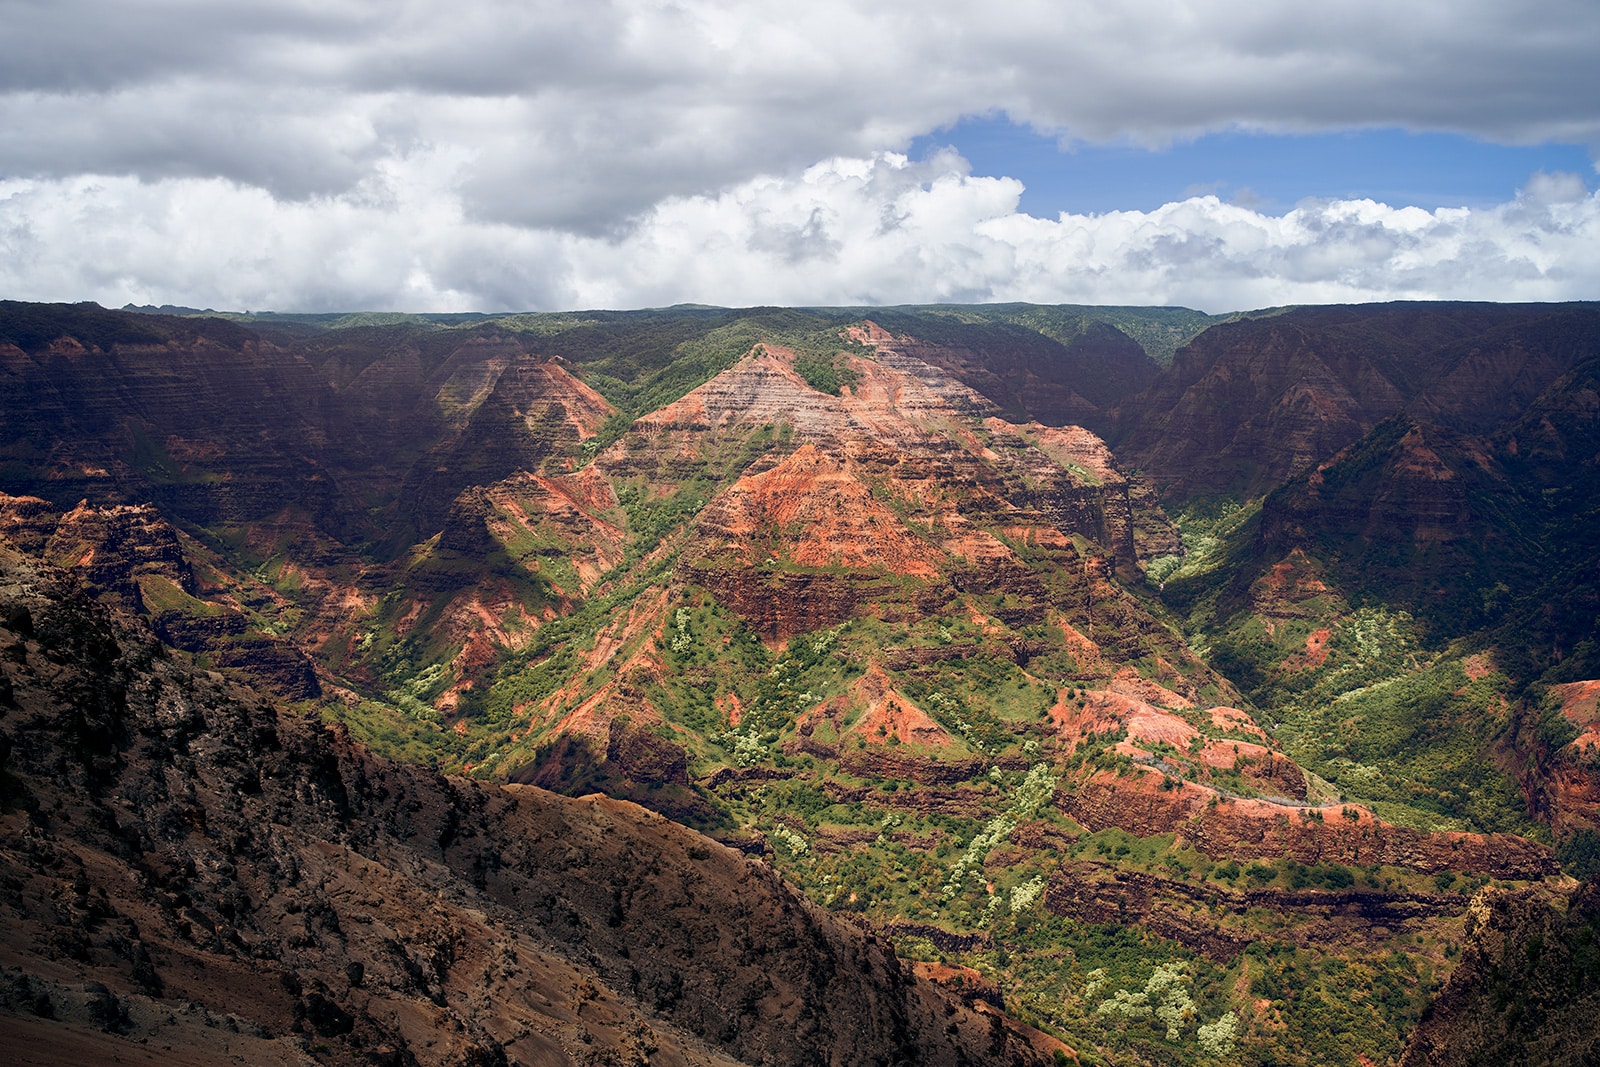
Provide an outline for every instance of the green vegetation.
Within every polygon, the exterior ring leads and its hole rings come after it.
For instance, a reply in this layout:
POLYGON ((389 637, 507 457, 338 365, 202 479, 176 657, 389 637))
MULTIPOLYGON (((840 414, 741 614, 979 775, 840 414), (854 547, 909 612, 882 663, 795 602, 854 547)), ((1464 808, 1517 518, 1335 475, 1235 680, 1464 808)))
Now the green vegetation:
POLYGON ((1600 832, 1589 829, 1580 829, 1572 832, 1558 842, 1556 848, 1557 856, 1565 872, 1576 878, 1587 879, 1600 875, 1600 832))
POLYGON ((961 335, 939 330, 941 323, 972 325, 986 324, 1015 326, 1040 334, 1069 347, 1098 325, 1115 327, 1140 345, 1156 366, 1169 366, 1177 349, 1213 324, 1227 320, 1230 316, 1214 316, 1184 308, 1166 308, 1072 305, 990 304, 986 305, 931 305, 889 308, 866 308, 848 309, 881 322, 892 329, 902 329, 932 341, 961 340, 961 335))
POLYGON ((1417 618, 1368 597, 1353 605, 1337 570, 1308 552, 1289 556, 1269 569, 1256 559, 1261 505, 1218 500, 1192 506, 1177 518, 1189 554, 1181 560, 1158 561, 1163 600, 1185 615, 1191 648, 1239 686, 1290 757, 1343 797, 1369 804, 1386 820, 1427 830, 1502 831, 1542 837, 1516 782, 1488 754, 1516 728, 1522 687, 1481 656, 1467 674, 1471 648, 1432 645, 1417 618))
POLYGON ((634 313, 633 317, 619 317, 614 313, 548 336, 549 349, 583 368, 584 377, 619 410, 621 423, 601 432, 600 448, 619 437, 631 419, 669 404, 735 363, 760 344, 780 345, 795 352, 797 370, 817 389, 835 394, 854 379, 852 372, 837 363, 838 352, 865 351, 839 337, 846 318, 796 310, 760 309, 746 312, 708 311, 695 314, 634 313))
POLYGON ((1284 727, 1278 733, 1291 755, 1350 795, 1393 803, 1456 820, 1474 828, 1538 836, 1516 784, 1481 756, 1509 725, 1495 710, 1507 680, 1492 673, 1469 680, 1459 660, 1446 659, 1427 667, 1347 691, 1325 702, 1314 697, 1285 707, 1284 727))
POLYGON ((795 370, 813 388, 821 392, 837 396, 841 394, 842 388, 852 386, 859 378, 858 373, 841 364, 836 357, 828 357, 809 353, 797 356, 793 365, 795 370))

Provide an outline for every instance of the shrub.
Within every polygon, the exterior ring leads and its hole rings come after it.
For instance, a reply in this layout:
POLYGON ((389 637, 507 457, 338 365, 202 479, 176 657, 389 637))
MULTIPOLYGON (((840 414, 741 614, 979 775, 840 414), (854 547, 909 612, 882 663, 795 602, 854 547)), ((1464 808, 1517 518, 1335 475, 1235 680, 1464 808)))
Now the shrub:
POLYGON ((1277 872, 1273 867, 1256 862, 1251 864, 1244 872, 1249 879, 1259 884, 1264 885, 1276 878, 1277 872))

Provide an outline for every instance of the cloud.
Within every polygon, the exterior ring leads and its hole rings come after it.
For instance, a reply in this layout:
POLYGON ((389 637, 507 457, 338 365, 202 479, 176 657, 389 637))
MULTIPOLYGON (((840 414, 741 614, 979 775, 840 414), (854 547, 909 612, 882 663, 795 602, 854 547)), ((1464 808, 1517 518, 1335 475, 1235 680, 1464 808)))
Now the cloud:
POLYGON ((792 174, 818 160, 895 149, 964 115, 1001 113, 1064 138, 1159 143, 1221 129, 1300 131, 1383 125, 1455 131, 1507 142, 1600 141, 1600 8, 1590 0, 1542 0, 1532 8, 1490 0, 1358 0, 1313 6, 1290 0, 1240 6, 1220 0, 1136 0, 1112 5, 954 0, 820 0, 804 5, 751 4, 744 0, 467 0, 449 5, 411 0, 0 0, 0 177, 51 179, 98 173, 146 179, 221 178, 292 200, 353 193, 398 161, 441 150, 471 158, 456 187, 466 219, 611 234, 670 197, 720 194, 766 174, 792 174))
POLYGON ((1504 142, 1600 142, 1600 9, 1592 0, 1454 0, 1226 3, 1222 0, 1154 0, 1066 5, 1039 0, 819 0, 800 6, 725 0, 460 0, 0 0, 0 292, 14 296, 295 309, 628 306, 689 300, 735 304, 996 299, 1178 301, 1209 307, 1400 296, 1594 296, 1594 199, 1581 175, 1536 175, 1513 203, 1469 212, 1422 212, 1359 201, 1305 204, 1280 217, 1259 213, 1243 190, 1231 205, 1200 194, 1152 211, 1039 220, 1018 213, 1016 181, 975 174, 954 154, 912 164, 894 152, 966 115, 1004 115, 1064 140, 1159 144, 1216 130, 1307 131, 1382 126, 1461 132, 1504 142))
POLYGON ((1038 219, 1018 212, 1019 181, 975 175, 954 152, 916 163, 894 153, 832 158, 795 173, 758 176, 717 194, 666 197, 622 231, 588 234, 477 219, 458 193, 472 153, 444 146, 386 162, 349 192, 284 201, 245 183, 193 176, 146 182, 123 176, 0 181, 0 292, 20 299, 95 299, 104 304, 177 302, 217 308, 478 310, 661 306, 676 303, 833 305, 990 300, 1187 305, 1217 312, 1292 303, 1392 299, 1591 300, 1600 289, 1600 199, 1578 175, 1536 174, 1514 200, 1491 208, 1425 210, 1361 200, 1306 202, 1279 217, 1203 195, 1141 211, 1038 219))

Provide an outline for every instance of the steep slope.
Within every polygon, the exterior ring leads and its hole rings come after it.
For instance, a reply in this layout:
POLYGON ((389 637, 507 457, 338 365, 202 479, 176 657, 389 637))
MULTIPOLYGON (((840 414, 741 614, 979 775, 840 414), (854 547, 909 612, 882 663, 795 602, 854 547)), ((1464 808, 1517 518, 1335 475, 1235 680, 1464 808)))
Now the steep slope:
MULTIPOLYGON (((772 730, 786 737, 798 720, 777 693, 761 695, 737 658, 686 673, 698 617, 729 644, 753 636, 775 644, 831 628, 848 667, 814 697, 831 697, 874 658, 895 673, 946 663, 957 672, 971 655, 998 656, 1026 688, 1039 686, 1039 676, 1101 678, 1138 659, 1186 689, 1215 687, 1216 680, 1110 576, 1138 576, 1141 554, 1173 537, 1164 517, 1088 430, 1011 424, 996 417, 983 399, 867 322, 854 331, 864 350, 834 357, 846 383, 835 396, 815 388, 800 374, 801 356, 776 345, 757 345, 743 360, 668 406, 638 420, 585 471, 610 481, 636 530, 666 514, 671 537, 639 563, 645 576, 624 598, 635 607, 655 602, 657 616, 632 622, 617 640, 581 634, 606 656, 530 663, 529 676, 551 668, 521 750, 598 706, 697 735, 687 747, 707 754, 706 737, 725 725, 747 740, 772 730), (1067 612, 1088 632, 1097 614, 1106 649, 1092 661, 1067 649, 1051 613, 1067 612), (709 710, 712 698, 750 712, 736 724, 709 710), (907 647, 882 649, 885 625, 906 628, 907 647), (942 646, 916 647, 937 633, 942 646), (973 635, 954 642, 952 625, 973 635), (733 616, 714 624, 708 610, 733 616)), ((509 693, 520 686, 513 673, 496 684, 509 693)))
MULTIPOLYGON (((96 508, 84 502, 63 514, 43 499, 0 494, 0 533, 47 561, 72 570, 91 592, 109 603, 148 617, 160 638, 175 648, 203 655, 207 665, 232 669, 260 689, 290 699, 315 698, 321 691, 311 658, 273 631, 271 622, 248 607, 238 590, 204 589, 189 554, 195 547, 151 505, 116 505, 96 508)), ((214 579, 216 571, 202 570, 214 579)))
POLYGON ((1181 349, 1169 371, 1145 393, 1122 403, 1111 441, 1126 464, 1147 471, 1170 500, 1223 495, 1257 497, 1289 477, 1302 475, 1401 411, 1459 431, 1480 432, 1513 416, 1580 361, 1593 355, 1600 340, 1600 308, 1590 305, 1416 304, 1300 308, 1215 326, 1181 349))
POLYGON ((594 435, 614 410, 601 396, 570 373, 560 362, 527 356, 517 341, 499 338, 476 345, 461 369, 440 386, 436 400, 448 429, 410 471, 398 494, 412 515, 413 530, 427 534, 441 527, 451 503, 464 490, 497 482, 520 472, 540 472, 548 459, 565 456, 594 435))
POLYGON ((1048 309, 1013 308, 1019 321, 995 323, 992 317, 1007 316, 1005 307, 952 310, 946 314, 914 309, 876 309, 862 312, 905 339, 910 354, 946 371, 993 403, 1004 416, 1019 422, 1036 421, 1050 425, 1082 424, 1103 431, 1109 411, 1119 402, 1150 386, 1158 374, 1157 364, 1135 340, 1112 323, 1086 315, 1051 317, 1048 309))
POLYGON ((311 513, 325 529, 347 529, 355 518, 326 462, 327 433, 317 414, 329 392, 308 364, 240 327, 216 320, 183 320, 122 314, 95 309, 5 304, 0 317, 0 431, 8 456, 20 461, 8 476, 7 491, 46 498, 64 509, 79 500, 154 503, 174 518, 202 524, 257 521, 291 505, 311 513))
POLYGON ((1546 697, 1544 686, 1577 683, 1600 674, 1591 623, 1600 602, 1595 576, 1600 390, 1592 355, 1525 403, 1510 397, 1497 424, 1480 410, 1473 433, 1403 414, 1384 421, 1353 445, 1267 496, 1255 518, 1238 526, 1205 564, 1193 559, 1168 577, 1163 594, 1205 634, 1212 660, 1285 727, 1278 733, 1294 757, 1353 796, 1407 806, 1386 813, 1417 824, 1531 832, 1543 824, 1569 854, 1588 851, 1595 825, 1591 797, 1600 783, 1578 738, 1584 723, 1568 722, 1546 697))
POLYGON ((638 808, 597 797, 567 801, 528 787, 487 787, 376 759, 314 719, 282 715, 255 695, 187 666, 126 617, 89 603, 67 578, 0 545, 4 734, 4 997, 0 1028, 29 1042, 32 1056, 135 1052, 139 1042, 178 1044, 190 1062, 221 1062, 238 1051, 259 1062, 459 1062, 873 1063, 1044 1062, 1051 1044, 996 1017, 979 1015, 912 976, 883 943, 802 901, 769 869, 638 808))
POLYGON ((1452 419, 1457 428, 1409 414, 1390 419, 1306 476, 1293 479, 1266 500, 1255 554, 1272 559, 1298 547, 1337 562, 1335 574, 1346 587, 1382 590, 1385 602, 1416 614, 1441 633, 1452 635, 1498 625, 1508 606, 1537 596, 1590 585, 1578 560, 1593 557, 1592 512, 1600 478, 1595 457, 1600 431, 1596 407, 1600 391, 1600 341, 1597 337, 1585 359, 1548 381, 1530 400, 1505 395, 1495 416, 1484 411, 1452 419))
POLYGON ((1600 882, 1590 881, 1557 905, 1529 897, 1485 891, 1473 901, 1469 938, 1460 965, 1423 1018, 1406 1048, 1401 1067, 1448 1067, 1490 1063, 1512 1066, 1575 1067, 1600 1060, 1600 882))

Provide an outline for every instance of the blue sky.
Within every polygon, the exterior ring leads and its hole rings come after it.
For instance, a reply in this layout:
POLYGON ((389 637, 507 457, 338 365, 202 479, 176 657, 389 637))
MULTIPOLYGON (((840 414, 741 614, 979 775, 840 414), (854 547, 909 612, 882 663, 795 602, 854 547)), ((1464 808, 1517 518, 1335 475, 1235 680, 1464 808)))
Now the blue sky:
POLYGON ((1414 133, 1392 127, 1328 133, 1274 134, 1238 131, 1214 133, 1153 149, 1126 141, 1110 144, 1074 143, 1063 147, 1060 139, 999 117, 967 118, 948 128, 916 138, 909 153, 919 159, 945 146, 956 148, 970 163, 974 174, 1015 177, 1026 185, 1019 209, 1040 218, 1054 218, 1060 212, 1080 214, 1125 210, 1147 211, 1192 196, 1211 194, 1277 214, 1306 199, 1372 199, 1397 207, 1485 207, 1509 201, 1535 172, 1577 174, 1591 190, 1597 184, 1587 148, 1577 144, 1505 145, 1458 134, 1439 132, 1414 133))
POLYGON ((1185 304, 1214 312, 1303 302, 1430 299, 1599 299, 1600 3, 1595 0, 1251 0, 1118 0, 1114 3, 971 0, 809 0, 804 5, 722 0, 412 0, 0 0, 0 297, 267 309, 527 310, 703 304, 849 304, 992 301, 1185 304))

